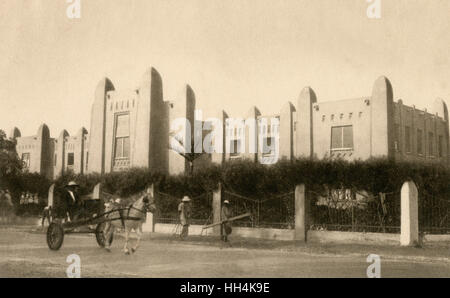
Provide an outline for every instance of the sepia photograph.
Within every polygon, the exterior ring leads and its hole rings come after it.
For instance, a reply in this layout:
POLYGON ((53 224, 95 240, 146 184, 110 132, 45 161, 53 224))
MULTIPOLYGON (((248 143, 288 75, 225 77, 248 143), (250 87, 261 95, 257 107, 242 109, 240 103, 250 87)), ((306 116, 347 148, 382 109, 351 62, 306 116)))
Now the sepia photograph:
POLYGON ((0 13, 0 278, 147 278, 156 288, 162 278, 173 295, 266 295, 278 292, 280 279, 305 278, 450 278, 450 154, 449 131, 450 77, 450 0, 1 0, 0 13))

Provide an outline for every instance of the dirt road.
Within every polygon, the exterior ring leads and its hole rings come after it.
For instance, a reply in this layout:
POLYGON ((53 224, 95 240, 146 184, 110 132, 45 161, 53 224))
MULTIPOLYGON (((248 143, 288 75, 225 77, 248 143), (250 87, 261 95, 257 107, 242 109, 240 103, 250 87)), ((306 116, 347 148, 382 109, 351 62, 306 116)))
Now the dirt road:
POLYGON ((236 239, 232 248, 222 248, 215 239, 193 238, 193 241, 182 242, 165 235, 147 235, 137 253, 130 255, 124 255, 121 249, 124 243, 122 238, 116 237, 113 244, 113 251, 109 253, 98 247, 93 235, 74 234, 66 236, 63 246, 59 251, 50 251, 47 246, 43 232, 34 232, 29 228, 0 228, 0 277, 66 277, 67 255, 74 254, 81 256, 81 277, 262 277, 365 277, 368 264, 366 260, 368 253, 379 253, 381 258, 381 277, 450 277, 450 261, 448 256, 437 256, 435 251, 429 251, 427 255, 418 258, 415 249, 400 250, 393 248, 374 248, 368 247, 308 245, 298 248, 289 243, 236 239), (391 251, 398 253, 392 256, 391 251))

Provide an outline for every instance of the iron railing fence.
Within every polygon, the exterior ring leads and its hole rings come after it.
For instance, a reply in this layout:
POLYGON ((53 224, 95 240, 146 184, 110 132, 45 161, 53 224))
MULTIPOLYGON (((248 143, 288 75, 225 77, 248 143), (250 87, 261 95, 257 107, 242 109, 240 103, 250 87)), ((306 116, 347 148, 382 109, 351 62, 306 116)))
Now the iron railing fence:
POLYGON ((448 197, 447 199, 439 195, 429 193, 424 190, 419 192, 418 208, 419 207, 418 213, 419 219, 419 231, 423 233, 430 234, 450 234, 450 200, 448 197))
MULTIPOLYGON (((381 193, 374 195, 364 191, 347 190, 328 191, 327 193, 307 192, 308 212, 308 226, 310 230, 348 231, 359 232, 392 233, 400 233, 401 213, 401 203, 400 192, 381 193)), ((248 218, 244 218, 233 222, 233 226, 242 227, 263 228, 293 229, 295 225, 294 221, 295 215, 295 202, 294 191, 278 195, 269 194, 257 197, 250 197, 241 195, 225 189, 222 192, 222 201, 227 200, 231 201, 232 212, 234 216, 249 212, 253 215, 248 218)), ((450 234, 450 200, 438 195, 419 190, 419 229, 420 233, 437 234, 450 234)), ((192 198, 192 224, 204 225, 212 223, 212 193, 204 193, 192 198)), ((157 223, 179 223, 177 207, 181 199, 164 193, 159 192, 160 200, 165 200, 164 204, 159 204, 157 223)))
POLYGON ((294 221, 295 203, 294 192, 290 192, 282 194, 269 194, 255 198, 244 196, 224 189, 222 196, 224 200, 229 200, 231 204, 233 216, 239 215, 249 212, 253 215, 249 218, 244 218, 233 222, 233 226, 259 228, 294 229, 294 221))
POLYGON ((312 192, 308 192, 309 198, 309 229, 314 230, 344 231, 363 232, 394 233, 400 233, 400 197, 398 193, 381 193, 376 196, 363 192, 347 189, 333 190, 323 194, 312 192))

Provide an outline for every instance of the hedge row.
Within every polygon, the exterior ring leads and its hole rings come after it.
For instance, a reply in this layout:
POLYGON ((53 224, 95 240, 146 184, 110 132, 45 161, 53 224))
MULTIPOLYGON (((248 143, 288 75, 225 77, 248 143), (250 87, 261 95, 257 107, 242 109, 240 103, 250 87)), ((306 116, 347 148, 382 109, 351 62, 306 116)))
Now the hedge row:
MULTIPOLYGON (((149 185, 154 183, 159 191, 170 196, 162 196, 158 206, 165 212, 173 209, 183 195, 197 197, 216 190, 220 182, 226 190, 257 200, 273 195, 277 195, 293 191, 296 185, 304 183, 308 189, 317 192, 321 192, 326 188, 348 188, 367 191, 373 194, 399 192, 403 183, 411 178, 417 185, 422 198, 433 196, 445 200, 450 200, 450 169, 441 165, 432 165, 408 163, 396 163, 383 159, 374 159, 366 161, 320 160, 298 159, 293 161, 283 160, 274 165, 264 165, 244 160, 227 162, 221 165, 212 165, 208 167, 196 170, 192 175, 165 175, 142 168, 134 168, 127 171, 102 175, 96 174, 82 175, 66 174, 55 180, 57 194, 69 180, 75 180, 81 185, 81 195, 90 193, 98 182, 102 182, 105 192, 122 196, 127 196, 143 190, 149 185)), ((36 174, 26 174, 13 179, 10 184, 14 186, 14 190, 17 194, 22 190, 29 190, 45 197, 49 186, 52 182, 36 174)), ((209 199, 204 196, 200 199, 199 205, 207 205, 209 199)))

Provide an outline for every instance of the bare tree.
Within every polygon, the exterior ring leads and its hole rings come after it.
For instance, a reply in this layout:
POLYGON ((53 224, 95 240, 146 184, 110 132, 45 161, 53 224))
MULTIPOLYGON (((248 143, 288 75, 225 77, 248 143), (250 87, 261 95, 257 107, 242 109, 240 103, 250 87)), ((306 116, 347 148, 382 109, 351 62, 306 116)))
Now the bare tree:
POLYGON ((189 144, 185 145, 183 139, 179 137, 181 136, 174 134, 176 133, 170 133, 169 137, 173 138, 175 144, 174 145, 171 141, 168 148, 176 152, 183 157, 189 162, 189 175, 192 175, 194 170, 194 161, 206 153, 203 152, 203 149, 201 153, 196 153, 195 146, 194 138, 191 138, 189 144))

